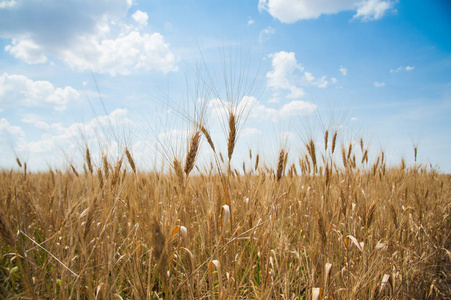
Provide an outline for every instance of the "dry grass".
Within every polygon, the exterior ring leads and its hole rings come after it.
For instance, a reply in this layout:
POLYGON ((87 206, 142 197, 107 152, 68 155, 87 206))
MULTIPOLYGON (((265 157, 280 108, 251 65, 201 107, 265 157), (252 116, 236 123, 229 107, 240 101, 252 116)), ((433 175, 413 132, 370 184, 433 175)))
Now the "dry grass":
MULTIPOLYGON (((110 175, 110 164, 103 155, 103 168, 94 173, 89 151, 84 152, 87 167, 85 173, 77 172, 72 164, 65 170, 53 170, 43 173, 28 173, 23 162, 21 171, 6 170, 0 171, 0 274, 0 298, 9 299, 27 298, 40 299, 160 299, 240 298, 281 299, 451 299, 451 177, 421 166, 409 167, 404 164, 387 168, 383 152, 371 162, 368 158, 368 150, 362 141, 360 156, 352 152, 352 144, 342 144, 342 165, 334 159, 337 131, 333 135, 330 147, 326 131, 323 154, 311 139, 307 145, 307 153, 300 153, 299 166, 292 164, 285 176, 288 151, 281 148, 275 168, 259 167, 259 154, 254 155, 253 171, 243 173, 222 171, 219 163, 213 163, 208 174, 191 172, 195 166, 202 132, 208 138, 201 127, 191 135, 183 172, 180 161, 173 160, 173 174, 140 172, 127 148, 123 149, 133 172, 128 172, 122 158, 115 162, 110 175)), ((226 150, 230 161, 234 140, 232 133, 226 150)))

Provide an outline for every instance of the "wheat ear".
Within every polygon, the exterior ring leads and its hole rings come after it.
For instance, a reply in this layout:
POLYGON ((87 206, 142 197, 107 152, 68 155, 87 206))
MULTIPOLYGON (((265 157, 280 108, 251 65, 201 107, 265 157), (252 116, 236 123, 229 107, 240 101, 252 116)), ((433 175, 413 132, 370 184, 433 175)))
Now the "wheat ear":
POLYGON ((184 171, 186 175, 187 177, 192 170, 194 166, 195 159, 198 151, 200 139, 200 132, 201 131, 197 130, 196 131, 191 137, 189 150, 186 157, 186 158, 184 171))
POLYGON ((127 159, 134 173, 136 174, 136 167, 133 159, 130 152, 129 151, 127 147, 125 149, 125 154, 126 152, 127 159))
POLYGON ((229 120, 229 127, 228 146, 228 157, 230 162, 233 153, 236 141, 236 133, 237 135, 236 128, 236 119, 235 115, 231 112, 230 111, 229 120))
POLYGON ((328 146, 328 137, 329 133, 327 129, 325 131, 324 140, 325 146, 325 150, 327 150, 328 146))
POLYGON ((331 147, 332 148, 331 150, 333 155, 335 148, 336 145, 337 131, 335 131, 332 138, 332 143, 331 147))
POLYGON ((276 177, 277 181, 280 181, 281 178, 283 173, 285 157, 285 153, 284 149, 281 149, 279 155, 278 165, 277 168, 276 177))
POLYGON ((89 148, 86 148, 86 161, 88 168, 88 169, 91 175, 93 173, 93 169, 91 157, 90 153, 89 148))
POLYGON ((211 137, 207 129, 202 125, 201 124, 200 129, 201 131, 205 137, 208 143, 213 151, 213 152, 217 152, 215 150, 215 147, 211 137))

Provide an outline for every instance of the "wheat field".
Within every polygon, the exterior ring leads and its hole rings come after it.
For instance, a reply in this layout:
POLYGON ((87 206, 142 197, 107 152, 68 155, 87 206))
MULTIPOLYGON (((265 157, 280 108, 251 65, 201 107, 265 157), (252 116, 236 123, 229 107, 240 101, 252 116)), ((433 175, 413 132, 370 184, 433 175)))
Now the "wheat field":
POLYGON ((219 153, 206 127, 198 124, 189 139, 184 159, 173 158, 169 172, 144 172, 135 163, 129 148, 124 147, 122 157, 112 162, 105 155, 95 162, 88 147, 84 153, 85 161, 83 170, 69 164, 67 169, 42 172, 28 172, 26 163, 17 158, 18 168, 0 172, 0 250, 0 298, 7 299, 346 299, 451 299, 451 176, 421 165, 407 166, 403 161, 398 165, 387 166, 384 151, 370 162, 365 144, 338 143, 337 132, 324 132, 324 147, 312 139, 306 142, 304 154, 281 147, 275 165, 262 164, 259 154, 249 150, 249 159, 239 171, 230 164, 237 139, 236 115, 231 111, 228 119, 227 148, 225 154, 219 153), (201 140, 215 154, 209 168, 196 167, 201 140))

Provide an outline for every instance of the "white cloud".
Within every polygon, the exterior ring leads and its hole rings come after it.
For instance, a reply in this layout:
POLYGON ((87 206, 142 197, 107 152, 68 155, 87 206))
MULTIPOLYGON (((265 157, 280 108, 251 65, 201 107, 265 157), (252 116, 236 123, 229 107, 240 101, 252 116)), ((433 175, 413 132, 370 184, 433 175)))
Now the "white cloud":
POLYGON ((309 72, 304 72, 304 75, 307 81, 309 82, 313 82, 314 78, 315 79, 313 75, 309 72))
MULTIPOLYGON (((245 96, 237 106, 237 110, 244 106, 250 110, 244 112, 244 114, 249 113, 249 119, 262 121, 271 120, 274 122, 293 116, 300 115, 308 115, 314 113, 317 109, 316 105, 308 102, 295 100, 287 103, 278 109, 274 108, 270 108, 261 103, 254 97, 245 96)), ((220 99, 213 99, 209 101, 209 106, 212 112, 217 115, 218 118, 223 118, 226 113, 225 107, 231 103, 223 103, 220 99)))
POLYGON ((383 17, 387 11, 393 7, 394 3, 390 1, 374 0, 369 0, 367 1, 363 1, 359 6, 356 13, 353 18, 360 18, 364 21, 377 20, 383 17))
POLYGON ((69 86, 62 88, 54 87, 49 81, 34 81, 23 75, 9 75, 6 73, 0 76, 0 105, 5 106, 17 106, 21 105, 26 106, 50 106, 57 110, 63 110, 71 103, 79 101, 80 97, 79 92, 69 86))
POLYGON ((169 47, 165 42, 162 35, 158 33, 148 34, 142 34, 136 31, 132 31, 127 35, 114 39, 97 40, 94 37, 88 40, 82 39, 79 47, 65 51, 63 58, 67 64, 77 69, 84 70, 92 70, 99 73, 108 73, 113 76, 117 74, 127 75, 136 70, 157 70, 165 73, 178 70, 175 64, 175 57, 169 49, 169 47))
POLYGON ((398 68, 394 69, 390 69, 390 73, 396 73, 402 71, 411 71, 416 67, 412 66, 408 66, 404 67, 400 66, 398 68))
POLYGON ((149 33, 140 31, 147 25, 148 19, 147 13, 137 10, 131 17, 139 26, 125 23, 127 13, 134 1, 125 0, 72 1, 60 6, 60 0, 47 0, 45 7, 40 1, 22 0, 23 4, 12 10, 0 10, 0 38, 11 39, 11 44, 6 46, 5 50, 15 57, 28 63, 45 63, 54 59, 65 62, 72 67, 79 70, 92 70, 99 73, 107 73, 112 75, 121 74, 125 75, 138 71, 156 70, 165 73, 177 70, 176 60, 168 44, 160 33, 149 33), (51 18, 51 22, 43 21, 51 18))
POLYGON ((166 131, 158 134, 158 139, 161 143, 165 144, 166 143, 174 144, 182 142, 187 140, 190 134, 189 130, 185 130, 171 129, 173 130, 166 131))
POLYGON ((291 116, 300 115, 308 115, 313 113, 317 110, 317 106, 311 103, 303 101, 293 101, 286 104, 280 109, 279 113, 282 118, 286 118, 291 116))
POLYGON ((256 22, 250 17, 248 17, 248 21, 247 24, 250 25, 254 24, 256 22))
POLYGON ((10 124, 5 118, 1 118, 0 121, 0 133, 2 133, 2 135, 5 133, 9 134, 10 136, 20 138, 24 138, 25 136, 25 134, 21 127, 15 126, 10 124))
POLYGON ((260 31, 259 37, 259 41, 262 42, 269 40, 269 35, 275 34, 275 32, 276 32, 274 28, 270 26, 268 26, 268 27, 260 31))
POLYGON ((269 12, 274 17, 285 23, 292 23, 304 19, 313 19, 317 18, 322 14, 333 14, 343 10, 349 10, 355 7, 355 1, 349 0, 334 1, 332 0, 319 0, 315 1, 305 0, 259 0, 258 7, 260 11, 265 10, 269 12))
POLYGON ((320 80, 318 81, 317 81, 316 85, 321 88, 323 88, 327 87, 328 83, 327 79, 326 81, 326 76, 322 76, 320 80))
POLYGON ((133 19, 140 25, 144 27, 147 26, 148 22, 148 15, 147 13, 140 10, 137 10, 132 16, 133 19))
POLYGON ((269 56, 272 60, 272 64, 273 70, 267 73, 266 76, 269 80, 268 85, 270 87, 275 91, 275 97, 276 99, 279 90, 290 90, 289 98, 298 98, 304 96, 304 90, 296 85, 295 71, 303 71, 304 69, 301 65, 297 63, 294 52, 290 52, 280 51, 269 56))
POLYGON ((337 79, 334 77, 332 77, 331 80, 332 84, 336 84, 337 83, 337 79))
POLYGON ((35 167, 46 167, 41 165, 37 166, 40 162, 48 160, 53 164, 57 164, 58 169, 69 163, 75 163, 78 156, 73 154, 80 152, 80 145, 88 144, 94 158, 99 156, 93 154, 99 151, 106 153, 115 153, 119 148, 117 139, 112 136, 106 136, 111 132, 118 132, 123 125, 133 126, 132 121, 127 118, 127 110, 123 109, 117 109, 108 115, 100 116, 94 118, 85 123, 74 123, 68 126, 64 126, 60 123, 48 124, 40 119, 40 117, 31 115, 25 117, 22 121, 36 126, 46 130, 45 134, 38 138, 31 136, 17 145, 16 150, 20 153, 25 153, 30 159, 35 167), (101 146, 98 142, 101 141, 101 146))
POLYGON ((5 118, 0 118, 0 139, 3 143, 0 143, 0 153, 3 155, 0 155, 0 164, 1 168, 5 168, 5 166, 16 167, 15 160, 16 157, 23 157, 18 154, 18 150, 25 144, 25 133, 21 127, 13 125, 5 118))
POLYGON ((386 84, 383 82, 374 82, 374 86, 377 87, 384 87, 386 84))
POLYGON ((347 69, 345 67, 341 66, 339 70, 345 77, 347 74, 347 69))
POLYGON ((21 120, 22 122, 31 124, 40 129, 47 130, 51 127, 49 124, 42 120, 42 118, 38 116, 33 114, 31 114, 24 116, 21 120))
POLYGON ((273 95, 270 102, 276 103, 280 101, 280 95, 282 91, 290 91, 286 97, 292 99, 297 99, 303 97, 305 94, 303 87, 313 86, 323 88, 329 84, 326 76, 323 76, 317 80, 311 72, 305 71, 303 67, 297 61, 294 52, 289 52, 281 51, 269 55, 272 60, 272 64, 273 70, 267 73, 266 75, 268 79, 268 86, 273 89, 273 95))
POLYGON ((44 63, 47 61, 47 57, 43 54, 43 50, 41 46, 37 45, 34 41, 30 40, 24 40, 18 41, 14 39, 10 45, 5 46, 5 51, 10 52, 13 56, 22 60, 29 64, 33 64, 44 63))
POLYGON ((16 154, 21 158, 26 157, 30 169, 48 169, 48 162, 52 167, 63 168, 69 163, 74 163, 75 166, 82 164, 83 149, 79 148, 87 144, 91 151, 95 165, 102 162, 96 161, 100 156, 99 153, 106 153, 112 157, 119 151, 119 155, 123 154, 123 141, 116 134, 120 135, 125 127, 127 131, 132 128, 136 128, 137 124, 131 121, 128 117, 128 111, 125 109, 116 109, 108 115, 99 116, 85 122, 79 122, 64 126, 60 123, 47 123, 42 116, 31 114, 24 116, 21 121, 45 130, 44 135, 26 135, 20 127, 12 125, 4 118, 0 118, 0 138, 3 142, 0 146, 0 153, 5 154, 0 156, 0 165, 5 166, 14 166, 14 158, 16 154))
POLYGON ((247 127, 249 128, 245 128, 241 134, 242 137, 250 137, 255 136, 259 136, 263 133, 261 131, 255 128, 253 128, 247 127))
POLYGON ((5 9, 10 8, 16 5, 17 3, 17 1, 13 0, 2 0, 4 1, 0 1, 0 9, 5 9))
POLYGON ((380 19, 384 14, 394 6, 394 1, 370 0, 318 0, 314 1, 308 0, 259 0, 258 7, 259 11, 268 11, 273 17, 278 19, 284 23, 293 23, 305 19, 315 19, 324 14, 335 14, 344 11, 357 11, 353 18, 355 19, 359 18, 364 21, 380 19))
POLYGON ((0 139, 3 143, 0 143, 0 153, 3 153, 0 157, 0 163, 7 164, 4 160, 15 156, 15 154, 10 157, 5 154, 18 147, 19 147, 25 143, 25 133, 21 127, 13 125, 5 118, 0 118, 0 139))

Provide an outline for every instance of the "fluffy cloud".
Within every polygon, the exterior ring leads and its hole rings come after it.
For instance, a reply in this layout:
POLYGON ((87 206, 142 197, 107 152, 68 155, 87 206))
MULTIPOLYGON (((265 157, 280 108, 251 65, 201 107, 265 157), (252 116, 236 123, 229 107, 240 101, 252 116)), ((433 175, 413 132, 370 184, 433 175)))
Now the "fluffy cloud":
POLYGON ((20 40, 20 41, 13 39, 11 45, 5 46, 5 51, 10 52, 14 56, 30 64, 44 63, 47 61, 47 57, 43 54, 42 47, 38 45, 32 40, 20 40))
POLYGON ((253 128, 247 127, 249 128, 245 128, 241 134, 241 136, 246 137, 261 136, 262 132, 259 130, 255 128, 253 128))
POLYGON ((99 73, 108 73, 112 75, 121 74, 125 75, 135 71, 141 71, 156 70, 164 73, 177 70, 175 57, 161 34, 143 32, 148 20, 148 14, 139 10, 130 16, 134 22, 127 24, 127 13, 133 1, 127 0, 69 1, 62 6, 58 0, 47 0, 44 5, 39 1, 23 0, 12 8, 0 9, 0 37, 12 40, 10 45, 5 46, 5 50, 15 57, 29 63, 44 63, 54 59, 60 60, 79 70, 92 70, 99 73))
POLYGON ((268 86, 272 88, 274 93, 271 102, 278 102, 278 99, 282 91, 287 91, 290 93, 285 97, 292 99, 297 99, 303 97, 305 94, 303 87, 312 86, 323 88, 329 84, 326 76, 323 76, 318 79, 311 73, 304 70, 301 64, 297 62, 294 52, 290 52, 280 51, 281 52, 274 53, 268 56, 272 59, 272 70, 266 74, 268 81, 268 86))
POLYGON ((374 86, 377 87, 384 87, 385 85, 385 83, 383 82, 374 82, 374 86))
POLYGON ((43 135, 40 140, 27 143, 21 148, 31 153, 43 153, 51 151, 56 151, 62 147, 74 147, 73 142, 79 138, 81 133, 83 136, 83 141, 80 143, 88 143, 93 142, 93 145, 101 139, 103 143, 109 144, 110 143, 114 143, 112 138, 102 135, 105 133, 112 132, 119 127, 126 125, 131 126, 132 122, 131 120, 127 118, 128 111, 125 109, 116 109, 108 115, 100 116, 96 117, 85 123, 75 123, 65 127, 59 123, 53 124, 48 124, 38 118, 31 116, 22 120, 23 121, 38 126, 45 127, 42 129, 50 130, 50 133, 43 135))
POLYGON ((147 26, 148 20, 148 14, 140 10, 137 10, 132 16, 132 17, 136 22, 142 26, 147 26))
POLYGON ((50 166, 58 168, 63 168, 69 163, 73 163, 77 167, 82 160, 83 146, 88 145, 91 151, 95 164, 95 159, 99 157, 99 152, 112 154, 117 153, 118 149, 124 149, 113 133, 118 133, 124 126, 129 127, 134 125, 131 120, 127 118, 128 111, 124 109, 117 109, 108 115, 100 116, 94 118, 84 123, 76 123, 66 126, 59 123, 46 123, 41 116, 35 115, 26 115, 21 121, 35 126, 44 130, 46 133, 41 136, 35 134, 26 136, 20 127, 14 126, 4 119, 0 119, 0 138, 11 136, 11 141, 14 151, 0 145, 0 152, 8 155, 0 156, 0 165, 11 165, 11 157, 15 158, 16 152, 19 157, 26 157, 27 162, 30 162, 29 167, 34 170, 42 169, 46 169, 50 166))
MULTIPOLYGON (((317 105, 304 101, 295 100, 287 103, 278 109, 268 107, 258 101, 255 97, 245 96, 237 105, 237 111, 242 110, 244 115, 248 115, 249 120, 257 120, 261 121, 270 120, 276 122, 283 119, 298 115, 309 115, 313 113, 317 110, 317 105)), ((220 118, 224 118, 224 115, 228 112, 224 109, 231 103, 225 103, 219 99, 214 99, 209 101, 209 107, 212 111, 215 114, 220 118)))
POLYGON ((11 152, 12 148, 19 147, 25 143, 25 133, 21 127, 13 125, 5 118, 0 118, 0 139, 3 141, 0 144, 0 153, 3 153, 0 156, 0 165, 6 165, 8 162, 4 160, 10 160, 15 158, 15 153, 8 156, 6 153, 11 152))
POLYGON ((391 9, 394 5, 392 1, 374 0, 342 0, 338 1, 334 0, 318 0, 314 1, 306 0, 259 0, 258 7, 260 11, 268 11, 273 17, 278 19, 284 23, 293 23, 300 20, 307 19, 314 19, 324 14, 335 14, 344 11, 357 11, 353 18, 358 18, 366 21, 380 19, 385 13, 391 9))
POLYGON ((272 59, 272 64, 273 70, 267 73, 268 82, 268 86, 272 88, 276 92, 273 96, 278 97, 277 92, 280 90, 289 90, 290 92, 287 98, 299 98, 304 96, 304 90, 296 85, 296 81, 295 74, 296 71, 303 71, 303 67, 297 63, 294 52, 288 52, 282 51, 269 55, 272 59))
POLYGON ((283 107, 279 110, 279 114, 282 118, 286 118, 291 116, 300 115, 308 115, 313 113, 317 110, 317 106, 311 103, 303 101, 293 101, 281 106, 283 107))
POLYGON ((16 5, 17 3, 17 1, 13 0, 4 0, 0 2, 0 9, 3 9, 12 7, 16 5))
POLYGON ((262 42, 269 40, 269 35, 275 34, 275 32, 276 32, 274 28, 270 26, 268 26, 268 27, 260 31, 259 37, 259 41, 262 42))
POLYGON ((169 46, 165 43, 162 35, 158 33, 150 34, 142 34, 136 31, 132 31, 127 35, 114 39, 105 39, 100 41, 94 38, 83 40, 79 47, 75 47, 65 52, 63 60, 69 65, 80 70, 87 70, 91 69, 96 72, 114 75, 118 74, 127 75, 136 70, 157 70, 165 73, 178 70, 175 64, 175 58, 169 49, 169 46))
POLYGON ((163 144, 169 144, 174 145, 181 142, 181 141, 185 141, 189 138, 190 134, 190 130, 186 130, 172 129, 173 130, 166 131, 158 134, 158 140, 163 144))
POLYGON ((0 121, 0 134, 2 135, 7 134, 13 137, 15 137, 21 139, 25 137, 25 134, 21 127, 15 126, 10 124, 5 118, 1 118, 0 121))
POLYGON ((10 75, 6 73, 0 76, 0 102, 1 106, 23 105, 24 106, 48 106, 52 107, 56 110, 64 110, 68 104, 79 101, 80 97, 79 92, 69 86, 62 88, 54 87, 49 81, 34 81, 22 75, 10 75))
POLYGON ((383 17, 387 11, 391 9, 393 7, 394 3, 389 1, 373 0, 367 0, 369 1, 365 1, 360 4, 356 14, 355 13, 354 18, 360 18, 364 21, 377 20, 383 17))

